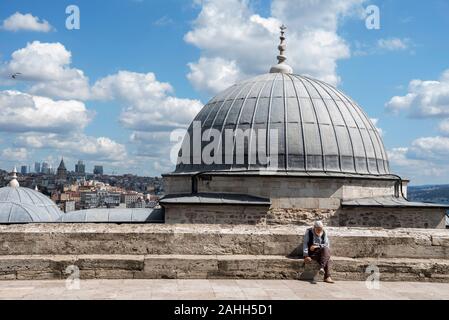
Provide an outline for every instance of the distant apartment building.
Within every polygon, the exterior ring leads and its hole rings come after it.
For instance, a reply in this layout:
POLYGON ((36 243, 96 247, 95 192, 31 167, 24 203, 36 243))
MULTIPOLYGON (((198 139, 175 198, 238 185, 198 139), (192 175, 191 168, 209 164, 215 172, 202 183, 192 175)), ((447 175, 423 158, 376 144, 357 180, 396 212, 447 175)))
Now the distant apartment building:
POLYGON ((120 193, 114 193, 110 192, 103 198, 103 202, 104 206, 109 207, 107 208, 114 207, 118 207, 120 204, 120 199, 121 201, 120 195, 121 197, 120 193))
POLYGON ((89 209, 96 208, 99 206, 99 198, 97 192, 81 192, 80 194, 80 198, 81 208, 85 209, 89 209))
POLYGON ((114 207, 118 207, 120 204, 121 197, 120 193, 109 192, 105 190, 96 190, 98 191, 80 192, 81 198, 81 207, 84 209, 88 209, 101 207, 105 207, 109 208, 114 207))
POLYGON ((21 167, 21 174, 23 175, 27 174, 27 167, 28 166, 24 165, 22 166, 21 167))
POLYGON ((122 193, 121 196, 121 203, 124 203, 127 207, 131 204, 136 202, 140 199, 138 198, 142 198, 142 194, 133 192, 135 193, 122 193))
POLYGON ((71 212, 76 210, 76 205, 75 201, 65 201, 63 202, 63 206, 62 208, 65 213, 71 212))
POLYGON ((116 207, 120 205, 121 196, 120 193, 112 192, 107 191, 109 190, 97 190, 97 192, 99 199, 99 206, 102 207, 116 207))

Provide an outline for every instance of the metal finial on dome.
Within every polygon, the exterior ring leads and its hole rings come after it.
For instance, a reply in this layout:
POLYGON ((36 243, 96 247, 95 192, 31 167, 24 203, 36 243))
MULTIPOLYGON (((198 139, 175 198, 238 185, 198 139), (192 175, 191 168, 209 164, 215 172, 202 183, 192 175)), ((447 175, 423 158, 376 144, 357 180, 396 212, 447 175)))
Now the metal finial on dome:
POLYGON ((281 63, 285 61, 286 59, 286 58, 284 54, 286 50, 285 37, 285 31, 287 28, 284 24, 280 27, 281 33, 280 40, 282 41, 278 47, 280 54, 277 58, 278 58, 278 63, 281 63))
POLYGON ((293 69, 287 64, 284 62, 288 59, 285 55, 286 49, 286 45, 285 41, 286 39, 285 34, 285 30, 288 28, 283 24, 280 28, 281 32, 280 39, 281 41, 278 47, 280 53, 277 57, 278 61, 278 64, 272 67, 270 71, 270 73, 289 73, 289 74, 293 73, 293 69))
POLYGON ((12 172, 11 181, 9 183, 9 187, 14 188, 18 188, 20 186, 18 181, 17 180, 17 170, 15 166, 12 172))

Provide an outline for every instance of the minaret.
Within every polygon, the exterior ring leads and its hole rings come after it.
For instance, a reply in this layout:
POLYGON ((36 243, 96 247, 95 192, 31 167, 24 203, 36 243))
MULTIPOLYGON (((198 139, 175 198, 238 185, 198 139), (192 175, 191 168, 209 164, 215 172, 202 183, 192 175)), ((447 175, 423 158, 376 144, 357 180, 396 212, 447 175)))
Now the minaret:
POLYGON ((12 172, 11 179, 11 180, 8 185, 8 186, 12 188, 16 188, 20 187, 19 182, 17 180, 17 170, 15 166, 12 172))
POLYGON ((283 24, 280 28, 281 32, 280 39, 281 41, 278 47, 280 53, 277 57, 278 61, 278 64, 271 67, 270 72, 271 73, 285 73, 292 74, 293 72, 293 68, 284 62, 288 59, 285 55, 286 49, 286 45, 285 41, 286 39, 285 34, 285 30, 288 28, 284 25, 283 24))

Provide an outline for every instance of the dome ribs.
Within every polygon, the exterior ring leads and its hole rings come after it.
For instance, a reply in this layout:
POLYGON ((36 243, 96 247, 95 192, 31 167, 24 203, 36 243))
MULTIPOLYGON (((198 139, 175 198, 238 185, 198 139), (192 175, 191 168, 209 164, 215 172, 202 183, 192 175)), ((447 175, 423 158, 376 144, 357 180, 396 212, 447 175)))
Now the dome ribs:
MULTIPOLYGON (((246 96, 239 111, 234 128, 234 135, 232 152, 232 156, 235 160, 231 165, 231 171, 237 161, 237 158, 235 154, 236 138, 236 133, 240 123, 241 117, 243 111, 247 105, 248 98, 249 98, 251 94, 257 83, 257 81, 254 81, 251 86, 251 87, 246 96)), ((250 144, 250 141, 248 141, 248 144, 250 144)), ((246 156, 248 157, 248 153, 246 156)))
MULTIPOLYGON (((340 171, 342 171, 342 160, 341 151, 337 136, 336 127, 332 116, 330 112, 326 101, 313 82, 314 81, 310 81, 310 79, 306 77, 304 77, 305 80, 313 87, 314 87, 321 99, 329 117, 330 122, 333 130, 335 143, 337 147, 338 157, 338 166, 340 171)), ((327 155, 323 154, 323 158, 327 155)))
POLYGON ((295 92, 295 96, 298 106, 299 125, 301 129, 301 135, 303 151, 302 155, 304 160, 303 165, 304 171, 307 171, 307 160, 306 143, 304 129, 304 124, 301 106, 299 98, 299 93, 298 95, 297 89, 294 83, 293 77, 292 75, 288 75, 292 83, 292 86, 295 92))
MULTIPOLYGON (((348 135, 348 138, 350 142, 350 148, 352 156, 353 172, 356 173, 356 166, 354 149, 354 145, 348 123, 347 122, 344 116, 339 107, 337 102, 330 92, 324 87, 322 82, 318 81, 317 82, 317 83, 330 97, 335 105, 336 109, 340 115, 344 124, 344 126, 348 135)), ((344 162, 342 157, 342 162, 341 164, 343 172, 347 170, 347 167, 343 168, 345 163, 344 162)))
MULTIPOLYGON (((228 124, 227 123, 228 117, 236 102, 239 98, 237 98, 244 90, 246 88, 249 86, 251 87, 249 91, 246 96, 248 96, 253 86, 250 82, 246 82, 241 88, 235 99, 233 99, 231 104, 226 112, 225 116, 223 120, 220 132, 220 137, 218 143, 217 150, 221 150, 222 154, 221 155, 222 160, 220 165, 226 164, 226 157, 225 150, 219 148, 223 148, 222 143, 223 137, 225 134, 224 130, 228 124)), ((243 108, 243 103, 241 104, 239 113, 242 113, 241 112, 243 108)), ((247 100, 245 98, 243 102, 247 100)), ((236 120, 236 126, 238 122, 236 120)), ((235 136, 235 130, 234 132, 234 138, 235 136)), ((234 152, 234 147, 233 150, 234 152)), ((231 166, 232 168, 232 163, 231 166)))
MULTIPOLYGON (((260 98, 266 86, 269 82, 265 80, 257 96, 256 103, 254 107, 253 114, 251 120, 250 132, 250 136, 248 140, 248 158, 247 169, 250 170, 251 168, 252 142, 254 129, 256 122, 256 116, 259 105, 260 98)), ((256 154, 256 162, 257 160, 257 152, 256 154)), ((256 143, 256 147, 257 149, 257 145, 256 143)))
MULTIPOLYGON (((277 80, 279 73, 276 73, 276 75, 272 83, 272 85, 270 93, 268 109, 267 115, 266 128, 266 138, 265 145, 266 155, 267 159, 271 159, 271 153, 270 138, 271 118, 271 114, 273 102, 273 95, 277 80)), ((268 166, 268 162, 267 160, 266 169, 270 168, 268 166)))
MULTIPOLYGON (((345 95, 331 86, 320 81, 322 83, 328 87, 336 94, 337 94, 347 107, 348 103, 350 105, 364 125, 367 133, 369 137, 376 161, 376 172, 372 172, 370 169, 371 167, 369 161, 369 157, 366 148, 365 139, 364 139, 360 128, 357 121, 356 122, 358 128, 362 137, 362 141, 364 144, 366 156, 367 167, 368 173, 381 174, 386 173, 386 171, 382 172, 379 167, 377 161, 379 158, 377 154, 376 147, 373 140, 369 129, 373 130, 376 134, 377 130, 373 126, 367 115, 363 111, 360 115, 360 110, 356 104, 350 99, 345 95)), ((354 117, 353 113, 350 114, 354 117)))
MULTIPOLYGON (((343 104, 354 122, 355 125, 360 138, 360 141, 362 145, 363 149, 364 157, 366 159, 357 159, 359 158, 356 154, 356 150, 354 147, 354 157, 356 160, 356 172, 361 174, 372 173, 369 171, 368 154, 366 147, 365 140, 363 135, 359 124, 355 117, 353 112, 349 106, 347 101, 336 89, 331 86, 327 84, 325 84, 328 88, 334 92, 340 99, 343 104), (364 167, 366 164, 366 169, 365 171, 361 170, 360 169, 361 164, 362 160, 364 163, 364 167)), ((351 103, 349 105, 352 107, 351 103)))
MULTIPOLYGON (((202 153, 207 145, 210 152, 223 152, 207 161, 200 159, 198 154, 190 156, 193 163, 178 163, 175 173, 214 172, 244 174, 261 170, 273 170, 278 172, 272 174, 288 174, 310 176, 335 175, 351 177, 362 176, 376 176, 389 174, 388 159, 381 136, 371 120, 357 103, 334 87, 322 81, 303 76, 285 73, 271 73, 258 76, 230 87, 209 101, 194 119, 201 122, 201 135, 208 129, 217 129, 219 133, 210 132, 200 144, 202 153), (216 138, 216 142, 206 140, 216 138)), ((188 133, 192 133, 193 122, 188 133)), ((196 154, 200 150, 195 146, 196 154)))
MULTIPOLYGON (((308 95, 308 99, 310 100, 315 120, 315 122, 318 132, 318 138, 319 138, 321 154, 319 155, 311 155, 314 156, 320 156, 321 158, 322 167, 321 170, 325 170, 326 166, 326 163, 324 155, 324 149, 323 145, 321 129, 319 124, 318 117, 315 105, 315 103, 313 100, 309 90, 302 79, 301 78, 296 76, 296 77, 301 83, 304 87, 308 95)), ((313 168, 314 170, 318 170, 321 168, 313 168)))

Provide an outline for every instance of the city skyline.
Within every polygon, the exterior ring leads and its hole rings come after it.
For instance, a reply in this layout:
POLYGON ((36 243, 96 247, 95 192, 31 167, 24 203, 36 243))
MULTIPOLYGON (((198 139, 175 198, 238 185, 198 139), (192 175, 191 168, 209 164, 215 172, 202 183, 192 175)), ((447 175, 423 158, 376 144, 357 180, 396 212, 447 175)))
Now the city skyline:
MULTIPOLYGON (((22 170, 25 166, 27 169, 27 173, 43 173, 43 167, 54 170, 53 174, 55 174, 62 158, 66 164, 67 162, 63 156, 57 163, 50 163, 46 161, 35 161, 33 160, 29 163, 18 163, 14 165, 10 168, 6 168, 0 167, 0 171, 1 170, 9 172, 12 172, 15 167, 18 172, 23 174, 22 170), (36 170, 38 166, 39 170, 36 170)), ((77 160, 72 166, 70 162, 66 167, 74 169, 67 169, 68 172, 79 173, 93 173, 96 167, 102 167, 104 171, 105 166, 96 164, 90 167, 85 165, 84 160, 77 160), (84 166, 84 170, 76 170, 80 164, 84 166), (91 170, 86 170, 86 168, 91 168, 91 170)), ((110 171, 115 174, 114 170, 110 171)), ((104 174, 107 174, 106 170, 104 174)))
POLYGON ((51 163, 56 169, 63 154, 68 168, 73 168, 80 158, 90 168, 102 164, 108 172, 137 174, 143 176, 159 176, 175 169, 169 155, 175 143, 170 141, 170 133, 176 129, 185 129, 199 110, 218 92, 235 83, 257 74, 266 73, 276 60, 279 27, 283 22, 288 28, 288 61, 296 73, 310 76, 334 85, 353 98, 361 105, 382 133, 392 170, 410 181, 412 185, 443 184, 449 182, 449 106, 447 102, 449 77, 447 59, 449 48, 444 31, 449 28, 445 14, 449 9, 448 3, 440 0, 429 1, 424 7, 418 3, 356 0, 338 1, 220 1, 216 0, 124 1, 71 1, 80 11, 80 26, 67 27, 67 20, 74 11, 66 13, 67 3, 25 0, 18 3, 4 2, 0 4, 0 132, 0 166, 8 171, 24 164, 34 166, 34 159, 51 163), (380 28, 368 29, 366 10, 371 4, 380 10, 380 28))

